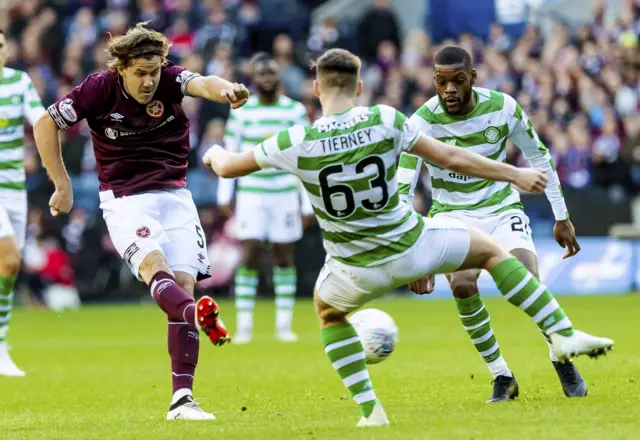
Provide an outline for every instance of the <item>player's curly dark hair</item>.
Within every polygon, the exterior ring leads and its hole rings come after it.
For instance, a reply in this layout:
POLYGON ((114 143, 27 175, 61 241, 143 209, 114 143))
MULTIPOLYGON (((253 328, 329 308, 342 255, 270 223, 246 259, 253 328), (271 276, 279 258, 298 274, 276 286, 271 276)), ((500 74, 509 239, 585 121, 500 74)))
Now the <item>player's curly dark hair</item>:
POLYGON ((171 43, 163 34, 154 30, 146 28, 149 21, 136 24, 136 26, 128 30, 126 34, 115 37, 111 36, 106 49, 108 53, 112 58, 107 62, 107 66, 111 71, 115 72, 122 67, 128 67, 132 60, 139 58, 151 59, 154 56, 159 56, 163 59, 163 64, 167 64, 167 57, 171 43))

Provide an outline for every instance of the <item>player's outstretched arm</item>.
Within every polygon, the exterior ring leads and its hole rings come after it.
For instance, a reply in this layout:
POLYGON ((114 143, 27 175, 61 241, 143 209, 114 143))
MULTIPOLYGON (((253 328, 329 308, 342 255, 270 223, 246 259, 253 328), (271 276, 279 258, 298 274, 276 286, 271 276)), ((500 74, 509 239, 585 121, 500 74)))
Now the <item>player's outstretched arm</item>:
POLYGON ((232 83, 220 77, 211 75, 211 76, 196 77, 190 80, 187 85, 186 91, 189 96, 204 98, 213 101, 223 103, 229 103, 233 109, 239 108, 246 103, 250 93, 245 85, 237 83, 232 83))
POLYGON ((211 168, 218 176, 225 178, 241 177, 255 172, 261 169, 255 158, 254 151, 252 150, 241 153, 235 153, 227 151, 219 145, 215 144, 204 154, 203 159, 204 165, 211 168))
POLYGON ((61 153, 61 147, 58 135, 58 128, 55 122, 49 113, 44 113, 36 123, 34 127, 34 136, 37 148, 44 166, 55 186, 55 191, 51 198, 49 203, 52 215, 56 216, 62 213, 67 213, 71 210, 73 203, 73 197, 71 181, 64 165, 61 153))
POLYGON ((451 146, 420 134, 420 138, 410 152, 421 157, 426 161, 433 163, 441 167, 470 176, 493 180, 510 182, 527 191, 538 194, 545 190, 547 183, 547 176, 538 170, 530 169, 522 169, 503 163, 491 160, 463 148, 451 146))

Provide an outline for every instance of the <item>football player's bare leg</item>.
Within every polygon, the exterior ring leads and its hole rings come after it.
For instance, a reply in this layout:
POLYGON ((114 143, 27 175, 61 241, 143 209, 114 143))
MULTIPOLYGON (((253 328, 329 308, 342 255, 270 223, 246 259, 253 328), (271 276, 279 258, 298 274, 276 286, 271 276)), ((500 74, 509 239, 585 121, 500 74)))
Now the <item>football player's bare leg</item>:
POLYGON ((10 321, 12 313, 13 299, 14 294, 13 291, 16 279, 20 269, 21 259, 21 254, 15 239, 12 235, 0 237, 0 376, 25 376, 24 372, 18 368, 12 360, 9 354, 6 341, 10 321))
POLYGON ((352 324, 347 320, 347 313, 327 303, 320 296, 316 289, 314 295, 314 303, 316 312, 319 318, 322 331, 322 341, 326 355, 353 399, 359 406, 362 417, 357 426, 361 427, 372 426, 383 426, 389 423, 383 408, 376 396, 369 376, 364 349, 356 331, 352 324))
POLYGON ((253 316, 259 278, 259 269, 264 249, 264 243, 260 240, 254 240, 252 239, 243 241, 243 246, 244 250, 242 262, 235 275, 235 303, 237 314, 237 318, 236 322, 237 332, 234 337, 234 343, 241 344, 250 342, 252 338, 253 322, 253 316))
POLYGON ((485 269, 489 272, 505 299, 525 312, 533 320, 540 330, 551 338, 554 353, 562 361, 581 354, 588 354, 592 356, 598 356, 613 348, 613 341, 607 338, 599 338, 574 330, 572 323, 550 291, 536 279, 534 275, 519 261, 498 244, 494 238, 475 228, 469 227, 470 248, 465 261, 459 269, 485 269))
POLYGON ((292 321, 296 295, 297 277, 294 261, 295 243, 273 243, 274 261, 273 276, 276 310, 276 337, 283 342, 294 342, 298 340, 297 336, 292 331, 292 321))

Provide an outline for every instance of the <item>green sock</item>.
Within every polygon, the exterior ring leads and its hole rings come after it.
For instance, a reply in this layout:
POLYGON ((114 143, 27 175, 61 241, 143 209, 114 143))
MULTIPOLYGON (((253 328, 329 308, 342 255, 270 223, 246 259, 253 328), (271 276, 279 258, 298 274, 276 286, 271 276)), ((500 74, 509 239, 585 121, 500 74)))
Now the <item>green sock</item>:
POLYGON ((368 417, 372 412, 377 400, 371 382, 365 359, 364 349, 353 326, 348 323, 322 329, 322 340, 326 354, 352 397, 359 406, 363 416, 368 417))
POLYGON ((287 268, 274 267, 273 272, 273 278, 275 295, 276 315, 276 329, 281 332, 286 332, 291 331, 293 312, 295 303, 296 285, 297 281, 296 276, 296 271, 295 267, 285 267, 287 268))
POLYGON ((480 295, 477 293, 469 298, 455 298, 459 316, 463 325, 476 349, 486 363, 494 378, 500 375, 505 375, 510 376, 511 374, 503 357, 498 343, 491 327, 490 316, 481 299, 480 295))
POLYGON ((236 271, 235 282, 235 303, 237 314, 237 321, 236 326, 239 332, 251 332, 253 328, 253 312, 255 304, 256 293, 258 284, 258 270, 241 267, 236 271))
POLYGON ((14 295, 13 290, 16 279, 15 277, 8 277, 0 275, 0 343, 6 342, 6 339, 9 328, 9 323, 12 314, 13 300, 14 295))
POLYGON ((571 336, 574 330, 571 322, 552 294, 545 286, 540 284, 532 274, 516 258, 510 258, 491 268, 490 273, 504 297, 512 304, 519 307, 532 318, 542 332, 548 335, 555 332, 565 336, 571 336))

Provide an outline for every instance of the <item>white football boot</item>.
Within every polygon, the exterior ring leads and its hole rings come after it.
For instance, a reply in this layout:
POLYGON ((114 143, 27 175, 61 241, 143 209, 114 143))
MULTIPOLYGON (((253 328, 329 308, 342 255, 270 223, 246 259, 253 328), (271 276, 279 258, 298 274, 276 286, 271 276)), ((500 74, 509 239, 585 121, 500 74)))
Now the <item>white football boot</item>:
POLYGON ((387 426, 389 425, 389 421, 385 412, 380 402, 376 403, 372 412, 368 417, 362 417, 356 426, 357 427, 370 427, 387 426))
POLYGON ((206 412, 200 408, 198 404, 194 401, 190 395, 186 395, 170 407, 166 419, 169 420, 214 420, 216 419, 214 415, 206 412))
POLYGON ((2 342, 4 343, 0 343, 0 376, 17 377, 22 377, 26 375, 26 373, 18 368, 11 358, 8 351, 8 346, 6 342, 2 342))
POLYGON ((248 331, 239 331, 233 336, 232 341, 233 345, 241 345, 250 343, 252 340, 252 332, 248 331))
POLYGON ((286 331, 277 331, 276 334, 276 339, 280 341, 281 342, 288 343, 292 343, 297 342, 299 338, 298 337, 295 333, 290 330, 286 331))
POLYGON ((561 361, 569 360, 574 357, 582 355, 588 355, 589 357, 596 358, 613 349, 614 345, 614 341, 608 338, 599 337, 593 336, 578 330, 574 330, 573 336, 563 336, 557 333, 553 333, 550 335, 552 350, 556 357, 561 361))

